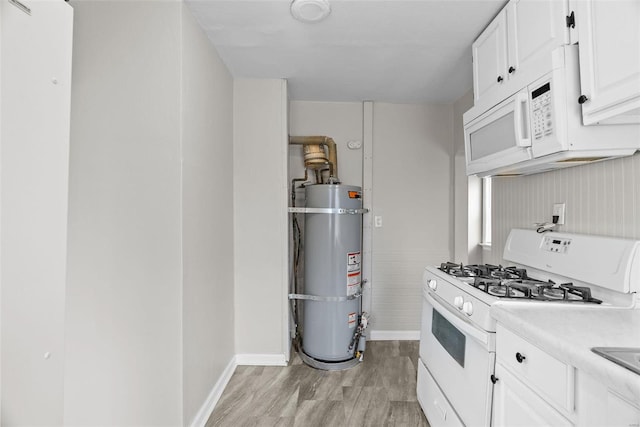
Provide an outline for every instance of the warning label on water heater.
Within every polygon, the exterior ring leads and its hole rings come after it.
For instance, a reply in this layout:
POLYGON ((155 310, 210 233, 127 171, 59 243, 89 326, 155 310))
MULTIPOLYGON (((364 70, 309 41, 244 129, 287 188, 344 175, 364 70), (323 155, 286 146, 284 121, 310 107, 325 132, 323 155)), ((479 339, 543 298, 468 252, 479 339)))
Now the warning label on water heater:
POLYGON ((357 315, 354 311, 354 313, 349 313, 348 316, 348 324, 349 328, 354 328, 356 325, 357 315))
POLYGON ((361 283, 361 252, 354 252, 352 253, 348 253, 347 272, 347 296, 355 295, 358 291, 361 283))

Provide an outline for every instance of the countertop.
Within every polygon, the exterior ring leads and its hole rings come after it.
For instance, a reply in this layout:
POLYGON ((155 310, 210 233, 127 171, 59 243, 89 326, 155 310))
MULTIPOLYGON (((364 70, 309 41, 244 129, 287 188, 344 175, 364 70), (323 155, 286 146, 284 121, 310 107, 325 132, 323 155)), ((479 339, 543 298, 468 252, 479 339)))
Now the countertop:
POLYGON ((490 312, 492 317, 508 329, 557 358, 594 377, 610 388, 636 402, 640 402, 640 375, 616 364, 592 352, 591 347, 640 347, 640 309, 625 309, 599 306, 595 307, 560 304, 503 301, 492 304, 490 312))

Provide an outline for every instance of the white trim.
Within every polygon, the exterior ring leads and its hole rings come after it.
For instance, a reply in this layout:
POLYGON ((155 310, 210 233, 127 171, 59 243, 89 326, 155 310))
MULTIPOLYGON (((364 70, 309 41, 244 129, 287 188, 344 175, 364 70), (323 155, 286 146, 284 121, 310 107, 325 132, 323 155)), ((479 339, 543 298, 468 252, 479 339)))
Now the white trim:
POLYGON ((290 279, 289 274, 289 216, 287 210, 289 202, 288 173, 288 158, 289 140, 288 117, 288 88, 286 79, 280 79, 281 87, 280 93, 281 97, 281 154, 282 166, 280 169, 280 180, 281 184, 280 199, 282 211, 280 216, 281 242, 281 300, 283 305, 281 310, 282 342, 282 348, 285 353, 285 366, 288 361, 291 353, 291 344, 289 318, 289 311, 290 309, 288 296, 290 279))
POLYGON ((418 330, 401 331, 385 330, 372 330, 369 335, 369 340, 381 341, 390 340, 420 340, 420 331, 418 330))
POLYGON ((204 427, 215 407, 232 376, 237 366, 236 356, 233 356, 216 383, 213 387, 205 401, 197 413, 190 425, 192 427, 204 427))
POLYGON ((362 135, 363 139, 362 178, 362 196, 363 208, 369 209, 369 213, 362 216, 362 278, 367 280, 367 284, 363 287, 362 310, 372 314, 372 298, 374 281, 372 265, 373 231, 372 223, 373 209, 373 150, 373 102, 366 100, 363 104, 363 124, 362 135))
POLYGON ((287 364, 286 356, 283 354, 237 354, 235 357, 236 365, 243 365, 266 366, 286 366, 287 364))
POLYGON ((481 236, 482 240, 481 244, 490 246, 492 239, 492 184, 491 177, 482 177, 482 232, 481 236))

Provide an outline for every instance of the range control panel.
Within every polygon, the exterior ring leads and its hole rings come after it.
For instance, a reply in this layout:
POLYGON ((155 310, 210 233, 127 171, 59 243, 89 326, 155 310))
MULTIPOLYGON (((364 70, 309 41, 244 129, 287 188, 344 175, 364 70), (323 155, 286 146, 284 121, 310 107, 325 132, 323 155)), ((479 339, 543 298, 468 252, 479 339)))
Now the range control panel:
POLYGON ((531 95, 532 99, 532 129, 534 138, 538 140, 552 134, 554 126, 552 116, 551 87, 549 81, 547 83, 532 91, 531 95))
POLYGON ((544 237, 542 246, 542 250, 550 252, 561 253, 567 253, 570 247, 571 243, 571 239, 558 237, 552 235, 548 235, 544 237))

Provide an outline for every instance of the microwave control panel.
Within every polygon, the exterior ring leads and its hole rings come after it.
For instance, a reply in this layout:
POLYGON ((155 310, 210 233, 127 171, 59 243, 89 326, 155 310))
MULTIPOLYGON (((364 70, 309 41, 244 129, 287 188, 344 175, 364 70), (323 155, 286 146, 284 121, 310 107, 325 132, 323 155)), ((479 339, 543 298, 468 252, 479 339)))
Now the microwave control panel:
POLYGON ((547 83, 532 91, 532 132, 535 140, 539 140, 552 134, 554 125, 553 120, 550 82, 547 83))

